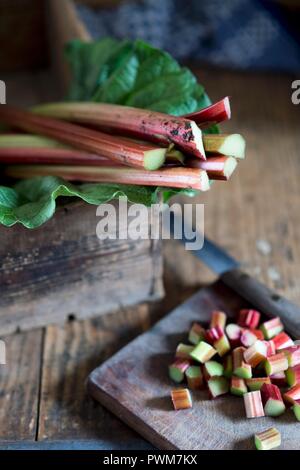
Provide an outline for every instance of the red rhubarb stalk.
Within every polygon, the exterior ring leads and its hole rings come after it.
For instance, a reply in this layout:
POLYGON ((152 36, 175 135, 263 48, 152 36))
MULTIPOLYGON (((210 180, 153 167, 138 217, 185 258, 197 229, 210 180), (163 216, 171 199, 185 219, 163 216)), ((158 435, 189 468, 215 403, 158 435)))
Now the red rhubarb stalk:
POLYGON ((231 117, 231 113, 229 97, 226 97, 219 101, 199 111, 184 115, 185 118, 191 119, 197 123, 200 128, 205 128, 210 126, 230 119, 231 117))
POLYGON ((206 173, 202 170, 183 168, 164 168, 154 171, 148 171, 136 168, 106 167, 68 166, 46 165, 16 165, 5 168, 5 173, 9 176, 16 178, 29 178, 37 176, 56 176, 71 181, 128 184, 137 185, 156 186, 195 189, 205 191, 209 189, 209 181, 206 173))
POLYGON ((38 114, 94 126, 101 129, 112 131, 116 133, 134 136, 141 139, 165 143, 174 143, 182 150, 187 153, 205 159, 205 153, 202 138, 202 133, 200 129, 194 121, 181 117, 176 117, 161 113, 152 111, 112 104, 75 102, 77 103, 56 103, 41 105, 34 108, 34 112, 38 114))
POLYGON ((264 411, 266 416, 278 416, 284 413, 285 409, 285 406, 282 399, 281 393, 279 389, 276 385, 272 384, 267 384, 265 383, 262 387, 260 391, 261 392, 262 402, 264 407, 264 411))
POLYGON ((248 392, 243 395, 246 414, 247 418, 254 418, 261 417, 265 416, 261 398, 261 394, 259 390, 258 391, 248 392))
POLYGON ((253 345, 244 351, 244 359, 246 363, 251 365, 251 367, 255 367, 260 363, 266 359, 266 347, 263 341, 257 340, 253 345))
POLYGON ((268 357, 266 361, 265 362, 265 368, 267 375, 271 375, 284 371, 288 369, 288 362, 287 358, 283 352, 282 352, 269 357, 268 357))
POLYGON ((288 360, 288 363, 289 367, 293 367, 299 364, 300 364, 300 345, 294 345, 296 346, 291 346, 280 351, 283 352, 285 354, 288 360))
POLYGON ((98 154, 125 165, 150 170, 155 170, 161 167, 165 160, 167 149, 158 147, 154 145, 145 143, 141 143, 95 131, 76 125, 45 117, 36 115, 30 112, 21 110, 7 105, 2 105, 0 109, 0 122, 31 132, 38 133, 61 141, 81 150, 98 154))
POLYGON ((256 329, 259 324, 260 318, 261 313, 257 311, 252 309, 241 309, 239 313, 237 324, 243 327, 251 329, 256 329))
POLYGON ((276 350, 281 350, 288 347, 295 345, 293 341, 284 331, 280 333, 273 338, 272 341, 274 344, 276 350))
POLYGON ((210 179, 227 181, 231 176, 237 166, 237 161, 235 158, 226 156, 210 156, 205 160, 201 160, 197 158, 187 158, 185 161, 186 166, 194 168, 200 168, 206 170, 210 179))
POLYGON ((300 384, 296 384, 296 385, 283 394, 284 399, 288 402, 292 404, 296 404, 294 403, 300 400, 300 384))
POLYGON ((204 148, 207 153, 224 155, 242 159, 245 157, 245 141, 243 137, 239 134, 204 134, 203 137, 204 148))
POLYGON ((282 371, 271 375, 270 376, 271 383, 278 386, 279 387, 285 387, 286 385, 286 376, 284 371, 282 371))
POLYGON ((297 365, 297 366, 289 368, 285 371, 286 381, 290 387, 300 383, 300 364, 297 365))
POLYGON ((212 315, 210 324, 210 328, 218 327, 219 328, 223 330, 224 330, 226 323, 227 316, 226 315, 224 312, 216 310, 215 309, 212 313, 212 315))
POLYGON ((190 361, 185 359, 176 359, 174 363, 169 366, 169 376, 174 382, 179 383, 183 381, 185 372, 190 366, 190 361))

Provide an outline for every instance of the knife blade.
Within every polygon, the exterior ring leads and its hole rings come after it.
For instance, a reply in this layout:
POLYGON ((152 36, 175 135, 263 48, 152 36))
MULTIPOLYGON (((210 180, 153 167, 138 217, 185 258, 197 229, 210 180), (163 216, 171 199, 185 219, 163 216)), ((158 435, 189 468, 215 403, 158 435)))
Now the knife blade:
MULTIPOLYGON (((214 242, 205 237, 204 238, 203 248, 189 251, 206 265, 213 271, 220 276, 221 281, 250 303, 254 307, 270 318, 278 316, 282 319, 286 329, 293 337, 300 338, 300 307, 283 297, 279 295, 274 291, 248 274, 239 269, 240 263, 214 242)), ((191 243, 194 239, 186 239, 185 232, 192 233, 190 226, 187 231, 187 221, 182 217, 170 212, 170 222, 169 227, 170 235, 174 237, 174 232, 175 224, 182 224, 182 238, 178 239, 184 244, 191 243)))

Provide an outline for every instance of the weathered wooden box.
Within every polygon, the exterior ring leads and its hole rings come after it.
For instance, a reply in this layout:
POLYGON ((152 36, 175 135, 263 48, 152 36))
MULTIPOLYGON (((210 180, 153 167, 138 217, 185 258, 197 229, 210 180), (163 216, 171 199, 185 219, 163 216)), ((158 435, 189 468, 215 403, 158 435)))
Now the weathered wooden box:
MULTIPOLYGON (((58 209, 54 217, 38 229, 28 230, 19 225, 11 228, 0 226, 0 336, 20 330, 26 330, 53 323, 62 322, 71 317, 82 319, 103 314, 119 308, 160 298, 163 294, 162 277, 161 244, 159 240, 99 240, 96 234, 96 226, 100 219, 96 215, 96 207, 80 202, 73 202, 58 209)), ((159 219, 155 217, 144 217, 143 222, 149 231, 151 225, 159 223, 159 219)), ((118 230, 124 230, 121 223, 118 230)))

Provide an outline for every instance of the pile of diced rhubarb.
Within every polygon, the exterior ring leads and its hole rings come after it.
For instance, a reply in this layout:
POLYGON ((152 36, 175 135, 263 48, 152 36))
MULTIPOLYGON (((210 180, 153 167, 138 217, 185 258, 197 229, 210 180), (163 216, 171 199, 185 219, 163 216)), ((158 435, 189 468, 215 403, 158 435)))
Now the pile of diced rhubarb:
MULTIPOLYGON (((174 408, 179 409, 192 408, 192 400, 189 390, 196 390, 207 389, 211 398, 216 398, 228 393, 244 398, 245 415, 248 419, 266 416, 276 417, 284 413, 287 407, 291 406, 297 420, 300 421, 300 341, 295 341, 284 331, 284 327, 279 317, 260 323, 261 316, 260 312, 250 309, 241 309, 238 315, 237 323, 227 323, 227 317, 225 313, 220 311, 213 311, 210 324, 207 329, 198 323, 193 323, 188 336, 189 344, 180 343, 177 347, 174 361, 169 367, 169 377, 178 384, 186 381, 188 388, 173 390, 171 394, 174 408)), ((280 444, 280 434, 273 428, 263 433, 263 437, 257 435, 255 440, 257 448, 272 448, 280 444)))

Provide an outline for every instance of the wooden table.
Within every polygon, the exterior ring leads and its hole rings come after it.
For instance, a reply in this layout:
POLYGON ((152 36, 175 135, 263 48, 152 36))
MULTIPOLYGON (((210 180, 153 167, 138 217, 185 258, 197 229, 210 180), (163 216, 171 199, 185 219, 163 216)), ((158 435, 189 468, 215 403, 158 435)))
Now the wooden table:
MULTIPOLYGON (((76 447, 123 448, 129 445, 135 448, 148 445, 124 425, 85 395, 84 382, 90 371, 137 335, 143 331, 201 286, 214 280, 215 276, 174 241, 167 241, 165 245, 165 276, 166 298, 162 302, 119 311, 101 318, 82 322, 70 322, 64 326, 53 326, 4 338, 7 346, 7 366, 0 366, 0 447, 22 447, 25 442, 42 447, 76 447)), ((273 74, 259 75, 217 71, 205 69, 198 76, 214 100, 228 94, 232 97, 233 119, 222 129, 244 133, 248 143, 247 159, 240 163, 237 173, 228 184, 217 183, 208 194, 197 197, 197 202, 205 202, 205 230, 207 235, 223 246, 243 262, 243 268, 293 301, 300 303, 300 136, 299 129, 300 107, 291 104, 291 77, 273 74)), ((8 80, 8 101, 19 101, 20 87, 31 90, 23 100, 25 104, 56 97, 43 74, 39 77, 27 75, 16 80, 8 80), (33 80, 38 80, 39 86, 33 85, 33 80)))

